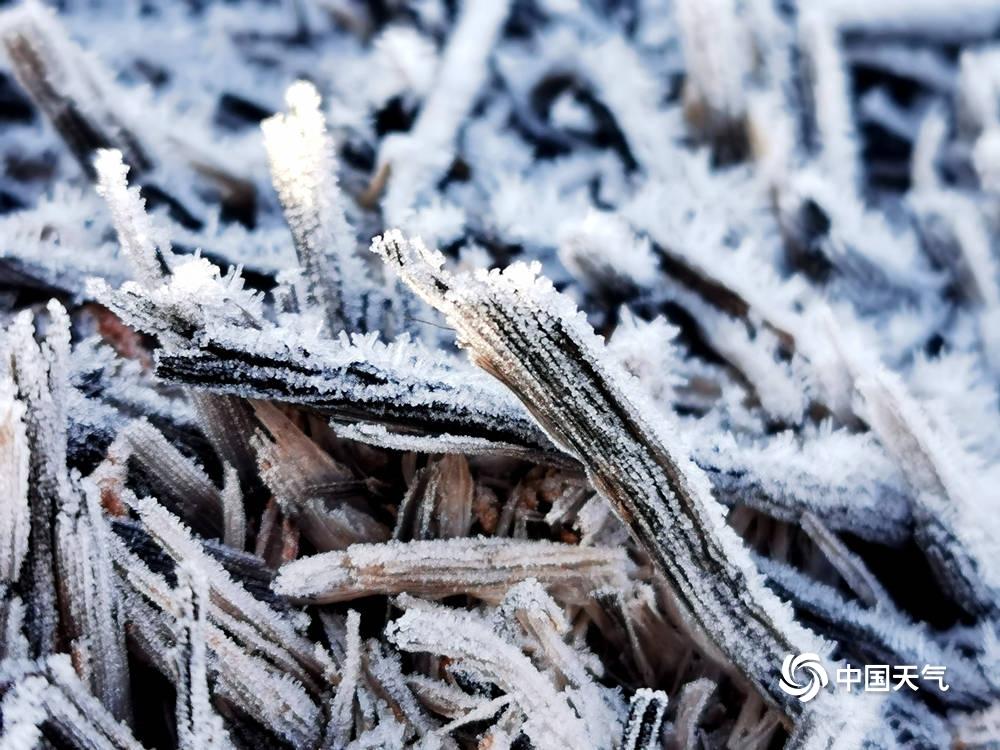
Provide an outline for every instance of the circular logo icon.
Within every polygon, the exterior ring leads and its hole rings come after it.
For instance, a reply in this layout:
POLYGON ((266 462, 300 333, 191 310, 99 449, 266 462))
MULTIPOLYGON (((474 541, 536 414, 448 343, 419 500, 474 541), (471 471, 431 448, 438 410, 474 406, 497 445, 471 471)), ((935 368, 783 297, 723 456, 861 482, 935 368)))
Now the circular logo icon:
POLYGON ((785 693, 798 698, 802 702, 808 702, 815 698, 821 689, 828 685, 828 676, 817 653, 804 653, 796 656, 789 654, 784 659, 781 670, 781 678, 779 686, 785 693))

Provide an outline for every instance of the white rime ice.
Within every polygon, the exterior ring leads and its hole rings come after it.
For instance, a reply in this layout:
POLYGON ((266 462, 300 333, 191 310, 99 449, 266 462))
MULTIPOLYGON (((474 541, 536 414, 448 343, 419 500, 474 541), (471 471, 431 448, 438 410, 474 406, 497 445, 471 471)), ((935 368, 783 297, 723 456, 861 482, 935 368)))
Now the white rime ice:
POLYGON ((206 642, 206 609, 208 605, 209 587, 205 576, 196 566, 181 564, 178 569, 181 613, 176 625, 177 674, 177 708, 178 746, 184 750, 200 750, 204 748, 219 750, 232 747, 220 718, 211 705, 208 681, 208 648, 206 642))
POLYGON ((590 549, 558 544, 482 538, 399 542, 376 545, 353 545, 343 552, 331 552, 301 559, 282 568, 275 584, 276 590, 296 600, 323 602, 343 601, 376 593, 389 594, 408 592, 429 597, 444 597, 465 593, 497 602, 511 585, 521 580, 534 577, 572 601, 583 601, 591 589, 625 580, 626 559, 606 549, 590 549))
POLYGON ((342 330, 364 330, 365 300, 363 296, 367 274, 358 254, 355 233, 345 217, 342 195, 337 182, 337 165, 333 143, 326 130, 319 95, 311 84, 301 81, 292 85, 286 94, 289 113, 276 115, 261 124, 271 167, 272 178, 294 238, 300 264, 306 276, 311 302, 324 311, 329 333, 334 334, 342 330))
POLYGON ((241 551, 245 545, 246 533, 246 515, 243 495, 240 488, 238 470, 226 463, 224 485, 221 495, 223 515, 223 541, 228 545, 241 551))
POLYGON ((129 187, 127 181, 128 167, 122 162, 122 154, 115 150, 100 150, 94 160, 94 166, 98 176, 97 192, 106 202, 111 212, 114 226, 121 246, 132 267, 135 278, 143 284, 151 286, 164 276, 162 264, 170 254, 170 247, 157 232, 145 209, 145 201, 141 198, 137 187, 129 187))
POLYGON ((436 181, 446 171, 454 150, 457 133, 487 75, 487 61, 509 9, 509 0, 499 0, 487 3, 471 2, 462 4, 460 15, 441 57, 433 84, 424 102, 417 120, 409 132, 386 139, 379 153, 380 170, 387 174, 387 188, 382 203, 384 212, 392 225, 405 224, 436 181))
POLYGON ((519 648, 503 640, 484 623, 468 615, 435 607, 410 607, 391 626, 388 632, 389 639, 404 651, 427 652, 457 660, 464 669, 495 684, 511 696, 514 703, 528 718, 523 728, 533 744, 543 750, 554 750, 567 747, 585 747, 589 745, 585 725, 572 709, 565 694, 555 688, 548 678, 535 667, 519 648))
POLYGON ((0 548, 0 580, 8 586, 18 580, 27 553, 30 525, 28 485, 29 477, 29 450, 24 419, 25 408, 22 402, 15 397, 15 388, 9 377, 0 382, 0 507, 3 542, 0 548))
POLYGON ((668 700, 667 695, 661 691, 655 691, 644 688, 637 691, 632 698, 629 710, 629 714, 622 745, 623 750, 643 750, 647 748, 655 748, 659 743, 659 734, 668 700))
POLYGON ((39 662, 7 661, 0 673, 0 680, 14 688, 4 696, 2 706, 6 723, 0 739, 0 745, 16 750, 35 748, 42 738, 41 725, 43 721, 52 723, 64 737, 78 746, 106 750, 141 750, 142 746, 132 735, 126 726, 120 724, 88 691, 76 674, 69 656, 65 654, 55 654, 39 662))
POLYGON ((268 639, 283 646, 306 668, 312 670, 321 669, 310 643, 294 629, 293 624, 247 592, 245 588, 231 578, 222 565, 207 555, 185 527, 176 518, 153 500, 147 498, 139 501, 138 508, 140 517, 149 531, 170 555, 180 562, 188 561, 198 565, 207 579, 211 597, 219 602, 222 612, 238 613, 244 618, 247 629, 247 637, 268 639))
POLYGON ((101 509, 98 489, 90 480, 84 480, 74 490, 75 497, 61 509, 56 520, 57 559, 68 601, 65 607, 66 620, 63 624, 65 633, 72 641, 82 678, 94 694, 117 719, 126 719, 131 713, 131 700, 127 690, 129 679, 123 617, 109 550, 111 531, 101 509))
POLYGON ((556 292, 549 281, 537 276, 538 268, 517 264, 507 269, 457 278, 443 269, 442 255, 393 231, 373 241, 373 249, 397 270, 410 287, 445 314, 475 363, 509 385, 552 438, 586 466, 590 479, 623 518, 669 582, 696 636, 731 660, 766 698, 794 715, 801 709, 775 688, 770 676, 776 659, 786 652, 825 651, 823 643, 796 623, 787 606, 766 589, 745 547, 724 521, 704 473, 690 461, 687 446, 675 436, 676 427, 657 417, 638 387, 605 350, 572 302, 556 292), (720 571, 710 577, 703 571, 710 566, 720 571))
POLYGON ((327 746, 333 748, 343 746, 350 736, 352 708, 358 684, 361 661, 360 617, 357 611, 352 610, 348 613, 346 625, 346 643, 340 682, 330 705, 330 722, 327 728, 327 735, 324 740, 327 746))
POLYGON ((119 433, 118 439, 127 445, 130 457, 147 471, 151 485, 155 488, 158 496, 174 505, 188 522, 199 527, 217 530, 221 528, 222 504, 220 493, 202 469, 185 456, 148 422, 140 420, 130 424, 119 433))
POLYGON ((997 0, 533 0, 305 0, 178 3, 174 0, 15 0, 0 11, 0 639, 0 749, 153 747, 330 750, 610 750, 993 747, 1000 736, 1000 13, 997 0), (873 696, 834 679, 839 668, 940 666, 943 678, 873 696), (778 677, 788 654, 817 653, 831 680, 813 701, 787 695, 778 677))
POLYGON ((943 585, 953 591, 958 602, 971 612, 995 612, 1000 594, 1000 535, 995 513, 982 518, 973 510, 988 494, 975 465, 970 465, 948 424, 934 424, 928 414, 905 390, 900 380, 884 370, 860 378, 857 384, 867 417, 903 469, 914 494, 918 542, 928 549, 928 556, 943 585))

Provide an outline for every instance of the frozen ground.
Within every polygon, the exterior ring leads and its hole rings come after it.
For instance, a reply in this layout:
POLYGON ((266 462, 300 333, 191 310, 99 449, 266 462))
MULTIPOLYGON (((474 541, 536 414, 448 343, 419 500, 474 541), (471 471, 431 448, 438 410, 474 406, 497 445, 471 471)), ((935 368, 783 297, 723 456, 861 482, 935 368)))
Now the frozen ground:
POLYGON ((53 9, 32 1, 0 7, 0 748, 392 748, 514 750, 701 748, 997 748, 1000 737, 1000 8, 994 0, 781 1, 763 0, 264 1, 66 0, 53 9))

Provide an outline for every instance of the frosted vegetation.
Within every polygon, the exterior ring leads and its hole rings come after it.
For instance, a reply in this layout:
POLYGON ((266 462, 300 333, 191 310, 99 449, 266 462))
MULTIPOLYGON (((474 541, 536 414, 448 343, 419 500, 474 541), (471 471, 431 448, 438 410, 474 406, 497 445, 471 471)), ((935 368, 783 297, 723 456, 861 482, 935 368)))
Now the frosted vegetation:
POLYGON ((29 0, 0 13, 0 749, 254 748, 475 750, 866 748, 996 748, 1000 742, 1000 9, 994 1, 548 0, 289 0, 181 3, 167 0, 64 0, 57 11, 29 0), (830 684, 808 703, 783 692, 777 678, 786 654, 817 653, 831 675, 846 664, 941 665, 947 684, 867 694, 830 684))

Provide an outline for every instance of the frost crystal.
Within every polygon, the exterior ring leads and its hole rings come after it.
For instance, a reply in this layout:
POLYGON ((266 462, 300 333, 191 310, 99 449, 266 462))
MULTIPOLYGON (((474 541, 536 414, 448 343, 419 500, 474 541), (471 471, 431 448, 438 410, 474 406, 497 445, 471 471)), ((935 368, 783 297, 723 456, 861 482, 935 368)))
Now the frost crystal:
POLYGON ((156 239, 156 233, 145 211, 145 203, 139 194, 138 188, 128 186, 126 179, 128 167, 123 164, 121 152, 111 150, 102 150, 97 153, 94 163, 98 178, 97 191, 109 206, 120 244, 133 269, 135 278, 147 285, 153 285, 163 277, 162 265, 170 254, 170 245, 160 246, 156 239))
POLYGON ((432 653, 453 659, 476 676, 494 683, 509 694, 518 707, 528 718, 525 724, 525 733, 537 747, 547 750, 568 746, 582 747, 587 745, 586 727, 571 708, 564 692, 557 690, 548 677, 541 673, 518 648, 504 641, 487 626, 471 617, 437 608, 421 607, 409 607, 404 614, 392 624, 388 632, 389 639, 403 650, 432 653))
POLYGON ((283 748, 290 750, 617 750, 994 747, 1000 739, 1000 202, 1000 8, 995 0, 792 0, 392 0, 199 0, 12 0, 0 12, 0 665, 0 749, 283 748))
POLYGON ((814 637, 795 623, 786 606, 764 588, 741 542, 723 520, 721 508, 713 498, 706 476, 687 458, 686 447, 667 434, 674 426, 657 421, 631 380, 604 351, 604 347, 572 304, 536 275, 537 269, 517 264, 504 271, 457 278, 442 269, 443 257, 395 231, 375 240, 372 246, 416 291, 446 314, 475 363, 509 385, 555 441, 586 465, 591 482, 608 499, 670 583, 696 638, 705 638, 737 666, 771 700, 794 715, 800 709, 767 678, 780 654, 822 649, 814 637), (748 640, 756 645, 752 652, 744 647, 748 640))
POLYGON ((275 583, 276 591, 298 600, 325 602, 342 601, 377 594, 413 593, 429 597, 441 598, 465 593, 496 602, 516 581, 532 578, 541 581, 572 601, 583 601, 591 589, 625 579, 626 567, 624 559, 610 550, 581 548, 540 542, 520 542, 497 539, 456 539, 373 545, 352 545, 344 553, 334 552, 303 559, 283 567, 275 583))
POLYGON ((366 272, 356 252, 356 241, 353 228, 347 223, 342 204, 343 199, 336 180, 336 164, 333 145, 326 131, 318 94, 309 83, 299 82, 288 89, 286 99, 290 112, 286 115, 277 115, 263 122, 262 128, 271 166, 272 178, 291 228, 301 265, 308 281, 310 302, 324 309, 329 332, 364 330, 366 272), (345 279, 351 279, 353 287, 346 284, 345 279))
POLYGON ((2 504, 2 522, 4 542, 0 556, 0 567, 3 583, 8 585, 18 581, 27 551, 30 528, 29 489, 29 450, 24 419, 25 409, 23 403, 15 397, 15 386, 9 379, 0 386, 0 410, 0 450, 2 454, 0 461, 0 496, 2 504))

